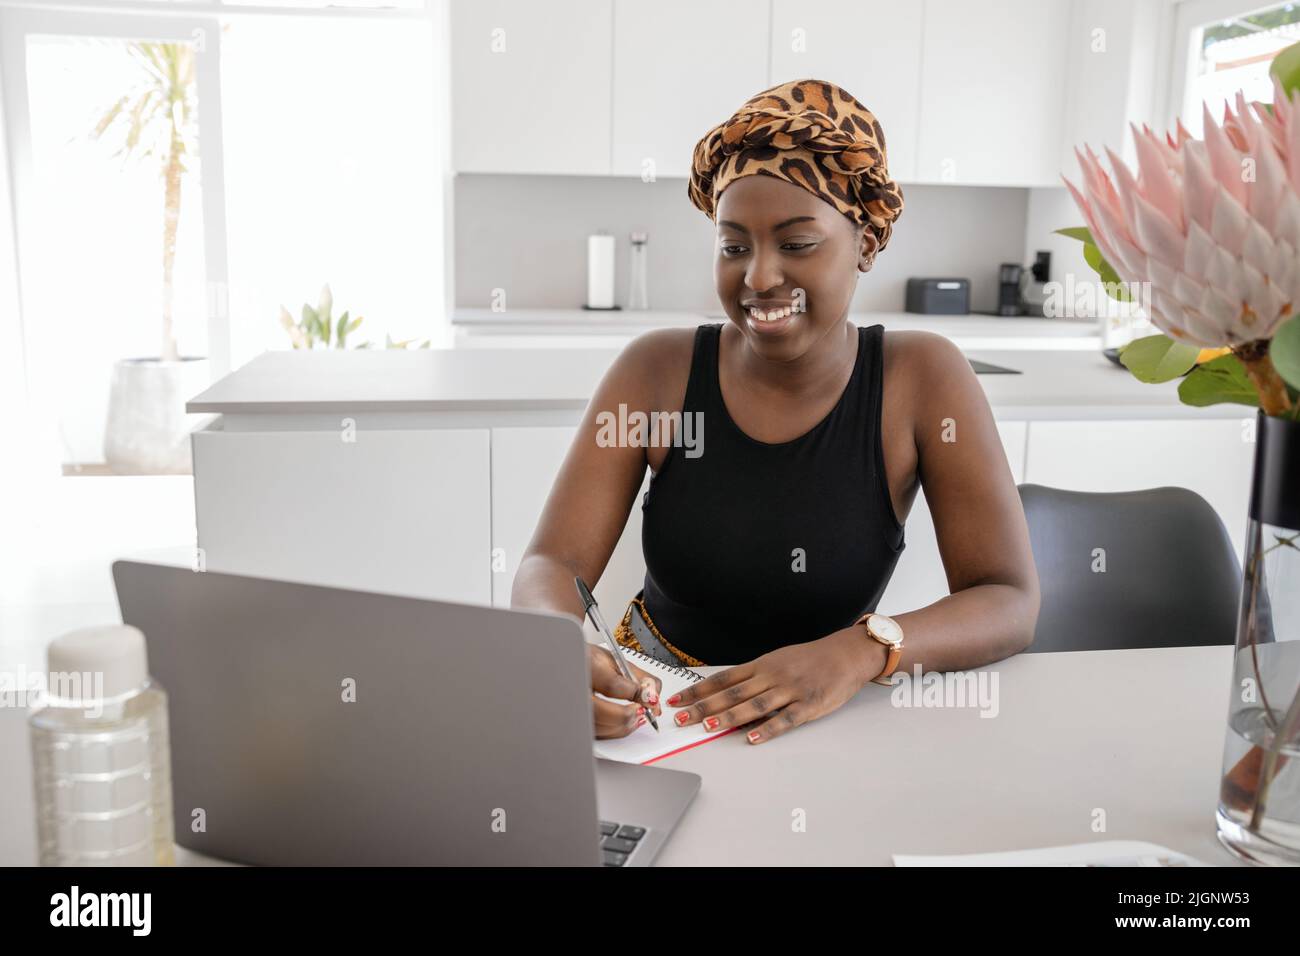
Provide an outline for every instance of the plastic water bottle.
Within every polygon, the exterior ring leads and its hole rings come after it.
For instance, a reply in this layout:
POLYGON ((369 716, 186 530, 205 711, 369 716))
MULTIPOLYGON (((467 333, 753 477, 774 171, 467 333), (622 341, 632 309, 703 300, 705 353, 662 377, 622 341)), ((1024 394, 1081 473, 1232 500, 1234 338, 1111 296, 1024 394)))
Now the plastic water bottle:
POLYGON ((46 689, 46 706, 30 715, 40 861, 43 866, 90 866, 171 865, 174 861, 172 807, 166 697, 163 689, 149 679, 144 636, 137 628, 124 625, 75 630, 54 640, 48 650, 49 685, 46 689))

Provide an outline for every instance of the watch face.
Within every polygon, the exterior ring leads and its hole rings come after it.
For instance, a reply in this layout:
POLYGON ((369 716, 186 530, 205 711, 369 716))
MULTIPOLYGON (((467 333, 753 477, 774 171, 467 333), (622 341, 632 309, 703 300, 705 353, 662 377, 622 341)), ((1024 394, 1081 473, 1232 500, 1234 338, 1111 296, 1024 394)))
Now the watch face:
POLYGON ((890 617, 879 614, 873 614, 866 620, 871 633, 881 640, 892 645, 902 644, 903 639, 903 633, 900 625, 890 617))

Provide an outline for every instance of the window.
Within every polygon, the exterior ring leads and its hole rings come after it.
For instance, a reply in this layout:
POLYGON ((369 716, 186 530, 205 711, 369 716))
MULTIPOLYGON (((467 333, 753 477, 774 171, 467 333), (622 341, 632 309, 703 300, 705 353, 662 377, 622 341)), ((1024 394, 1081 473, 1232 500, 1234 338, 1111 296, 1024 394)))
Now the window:
POLYGON ((1235 100, 1238 91, 1242 91, 1249 101, 1273 102, 1273 89, 1269 68, 1272 59, 1282 49, 1300 40, 1300 3, 1288 3, 1253 9, 1239 0, 1226 4, 1221 0, 1195 0, 1180 7, 1179 20, 1186 58, 1184 90, 1180 114, 1185 126, 1197 137, 1203 133, 1203 103, 1217 122, 1222 118, 1225 103, 1235 100))
POLYGON ((348 344, 450 340, 444 297, 444 121, 439 99, 440 33, 431 3, 409 0, 84 0, 71 7, 10 5, 0 0, 0 77, 15 202, 15 250, 21 277, 21 317, 0 316, 0 333, 21 344, 21 365, 47 440, 56 444, 65 471, 126 470, 107 448, 120 412, 116 389, 125 360, 158 361, 175 341, 175 356, 201 359, 174 390, 156 392, 132 414, 193 428, 198 417, 183 415, 183 400, 265 349, 293 347, 279 317, 282 305, 295 317, 329 284, 336 310, 364 318, 348 344))

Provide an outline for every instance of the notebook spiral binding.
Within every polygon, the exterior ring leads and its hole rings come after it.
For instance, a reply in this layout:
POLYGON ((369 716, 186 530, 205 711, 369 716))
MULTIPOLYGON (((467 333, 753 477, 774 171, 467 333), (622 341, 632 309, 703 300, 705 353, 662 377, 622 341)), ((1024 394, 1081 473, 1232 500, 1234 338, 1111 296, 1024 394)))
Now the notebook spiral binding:
POLYGON ((643 652, 630 647, 623 646, 621 649, 625 656, 635 658, 654 667, 678 675, 695 683, 703 680, 702 676, 683 666, 667 664, 643 652))

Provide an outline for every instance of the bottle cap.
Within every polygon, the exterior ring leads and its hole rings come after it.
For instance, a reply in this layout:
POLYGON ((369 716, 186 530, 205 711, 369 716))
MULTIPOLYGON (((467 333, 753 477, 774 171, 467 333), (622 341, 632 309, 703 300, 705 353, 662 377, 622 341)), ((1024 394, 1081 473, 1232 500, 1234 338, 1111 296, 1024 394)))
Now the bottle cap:
POLYGON ((52 640, 47 652, 51 696, 73 703, 79 703, 116 698, 140 689, 148 680, 147 656, 144 635, 138 628, 128 625, 113 625, 77 629, 52 640))

